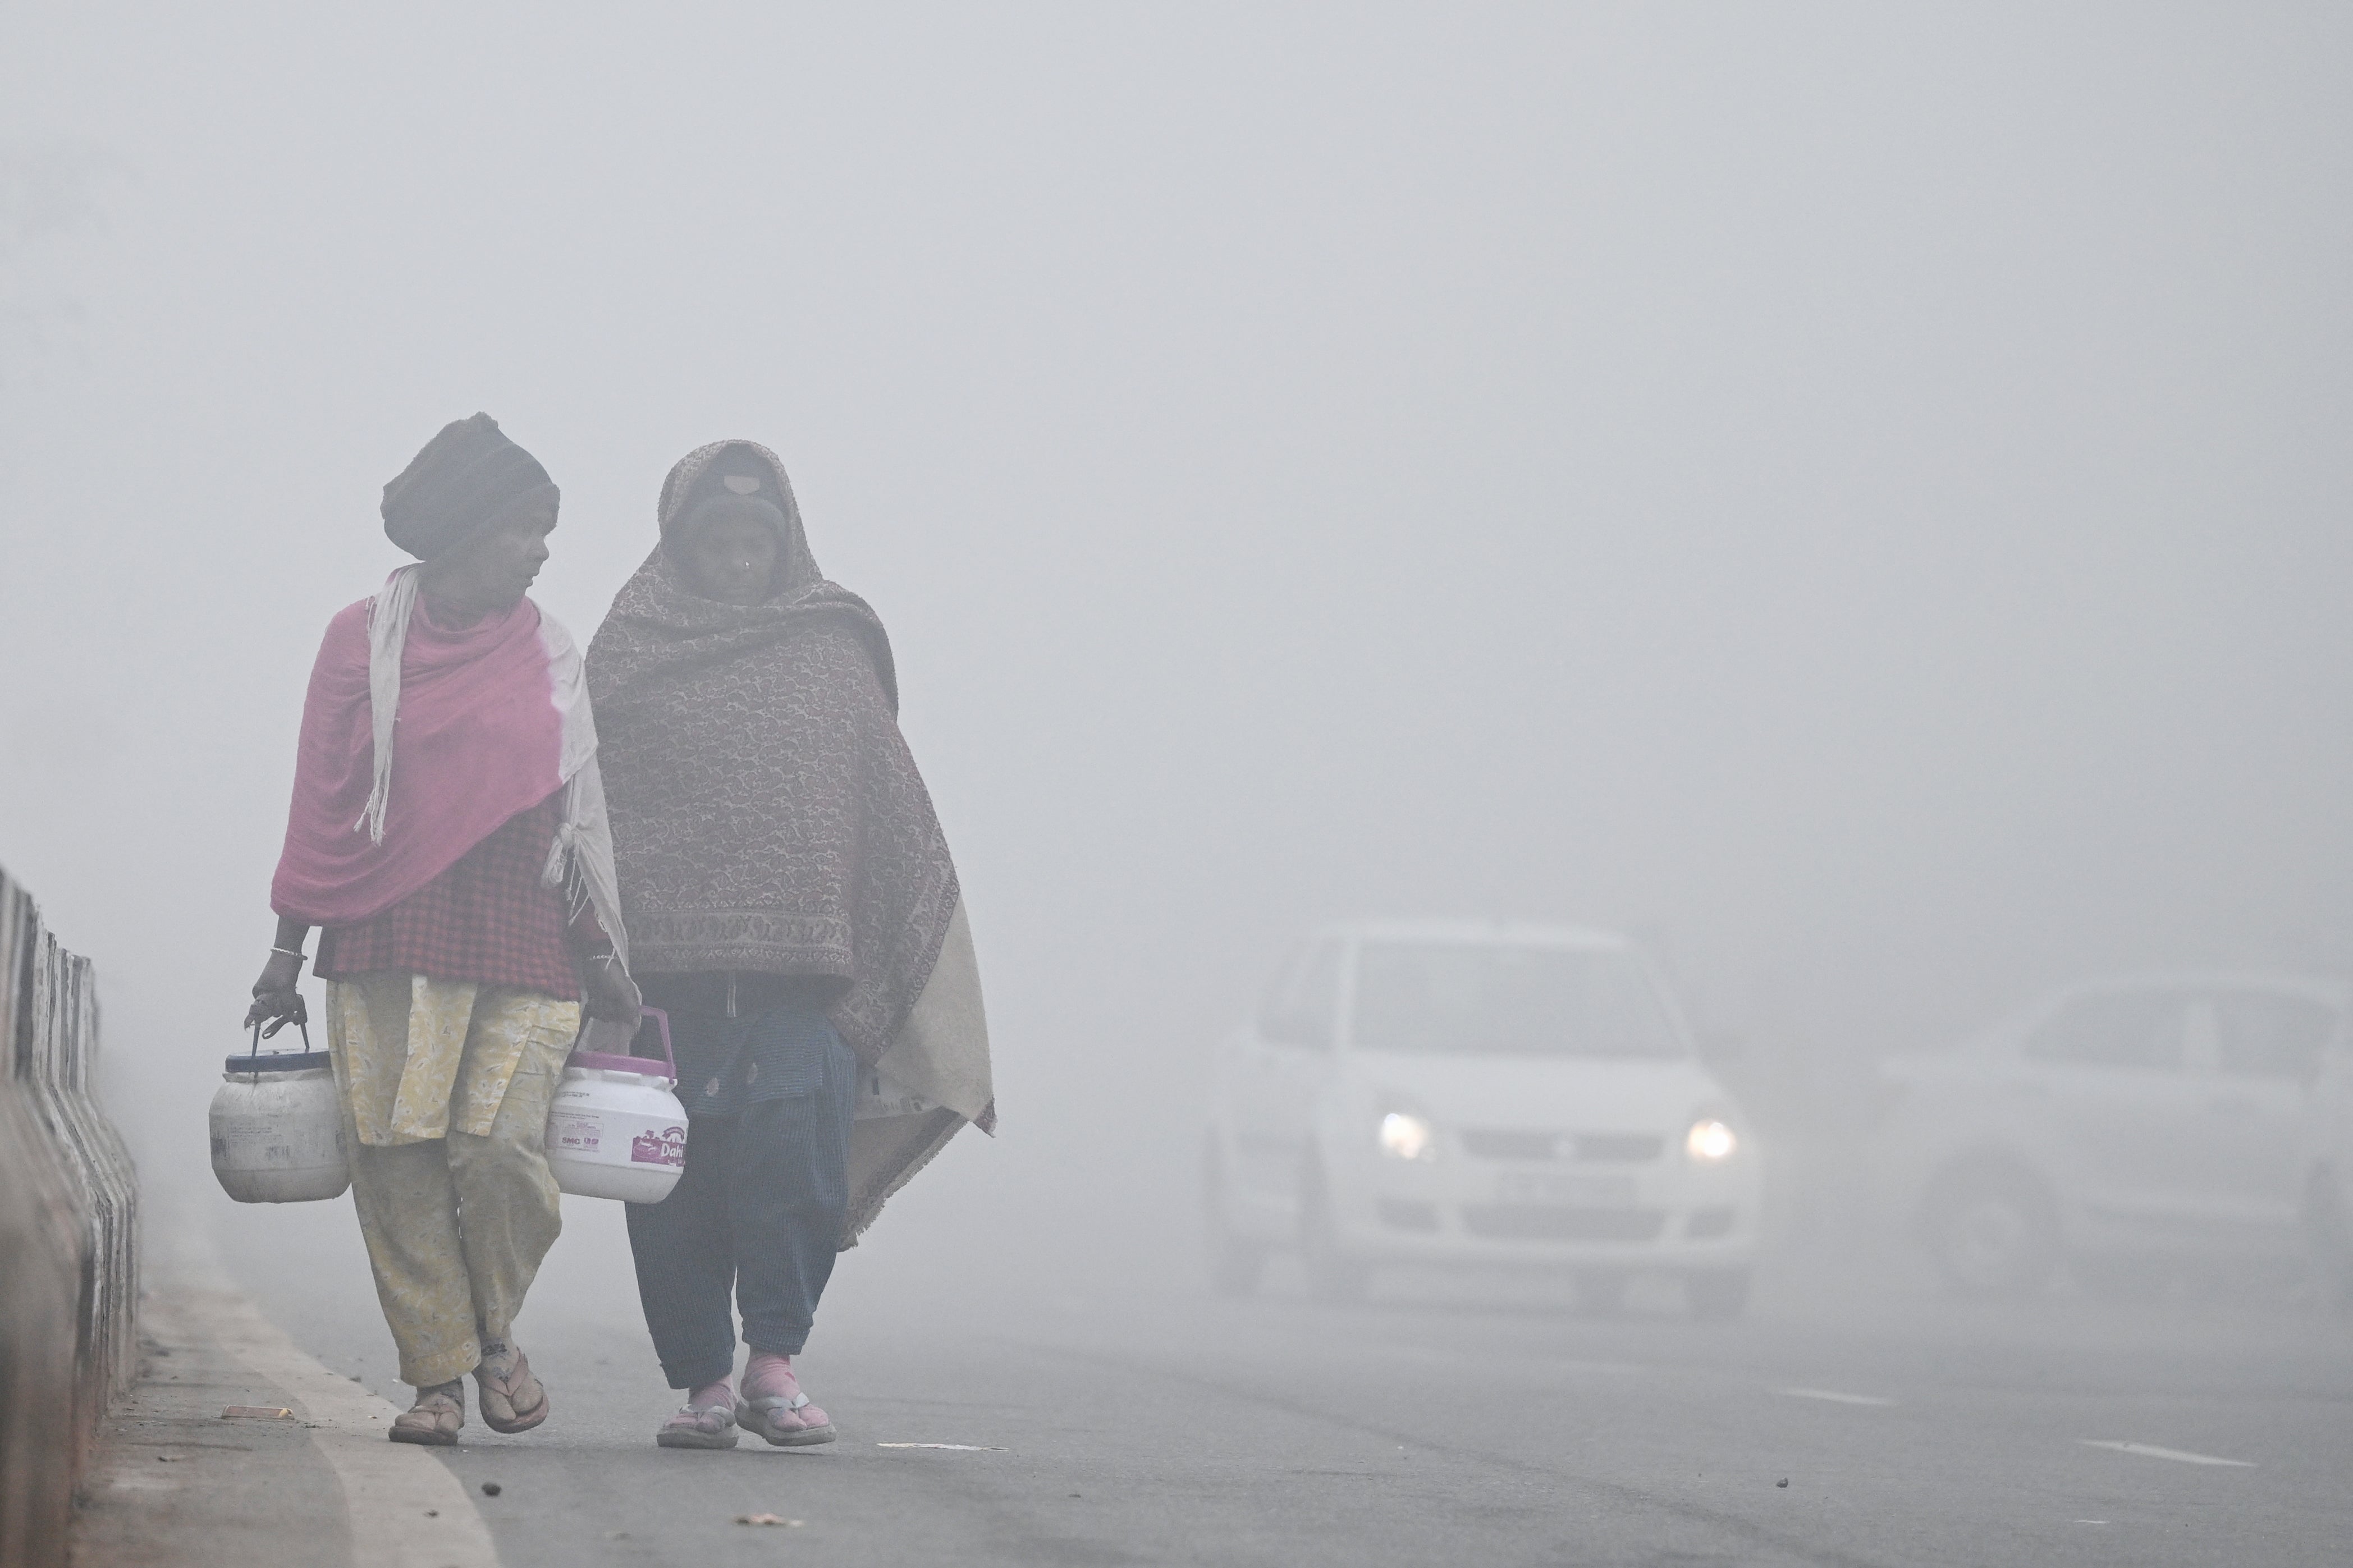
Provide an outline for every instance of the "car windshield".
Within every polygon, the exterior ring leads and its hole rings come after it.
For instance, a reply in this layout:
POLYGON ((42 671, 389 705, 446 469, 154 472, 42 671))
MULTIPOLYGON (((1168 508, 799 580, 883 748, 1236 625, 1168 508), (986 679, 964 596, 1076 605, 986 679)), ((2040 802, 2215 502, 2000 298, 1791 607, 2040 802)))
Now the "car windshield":
POLYGON ((1647 976, 1630 955, 1617 952, 1495 944, 1376 942, 1365 943, 1359 953, 1352 1036, 1356 1049, 1409 1053, 1563 1058, 1662 1058, 1685 1056, 1685 1046, 1647 976))

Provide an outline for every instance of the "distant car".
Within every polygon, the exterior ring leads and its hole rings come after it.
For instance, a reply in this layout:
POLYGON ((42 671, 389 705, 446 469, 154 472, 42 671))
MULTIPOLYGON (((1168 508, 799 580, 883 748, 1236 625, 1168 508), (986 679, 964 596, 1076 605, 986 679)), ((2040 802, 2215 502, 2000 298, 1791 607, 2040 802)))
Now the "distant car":
POLYGON ((1746 1301, 1759 1217, 1760 1163, 1747 1123, 1694 1052, 1689 1033, 1665 985, 1627 941, 1611 935, 1552 927, 1356 923, 1315 931, 1281 970, 1255 1021, 1231 1036, 1219 1056, 1203 1174, 1211 1272, 1220 1289, 1253 1289, 1271 1252, 1298 1248, 1314 1290, 1330 1300, 1362 1296, 1372 1269, 1387 1264, 1546 1266, 1574 1268, 1581 1300, 1609 1306, 1635 1274, 1666 1272, 1683 1279, 1691 1310, 1704 1318, 1736 1316, 1746 1301))
POLYGON ((2238 974, 2168 974, 2089 982, 2050 994, 1947 1055, 1894 1059, 1883 1066, 1883 1117, 1871 1136, 1867 1187, 1887 1215, 1911 1224, 1952 1287, 1970 1294, 2040 1289, 2065 1266, 2094 1291, 2131 1287, 2184 1265, 2290 1262, 2301 1253, 2307 1089, 2330 1044, 2344 1034, 2347 990, 2326 981, 2238 974))

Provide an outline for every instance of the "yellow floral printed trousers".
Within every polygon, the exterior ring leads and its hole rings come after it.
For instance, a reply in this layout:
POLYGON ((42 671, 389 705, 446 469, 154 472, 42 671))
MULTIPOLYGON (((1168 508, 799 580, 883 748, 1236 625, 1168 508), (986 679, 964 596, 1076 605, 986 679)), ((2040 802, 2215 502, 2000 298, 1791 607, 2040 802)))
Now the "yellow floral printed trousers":
POLYGON ((354 1200, 381 1305, 399 1352, 401 1380, 422 1388, 459 1378, 479 1364, 483 1339, 504 1340, 542 1260, 561 1230, 559 1193, 543 1149, 546 1112, 579 1026, 580 1005, 536 992, 385 972, 326 984, 328 1038, 343 1109, 354 1200))

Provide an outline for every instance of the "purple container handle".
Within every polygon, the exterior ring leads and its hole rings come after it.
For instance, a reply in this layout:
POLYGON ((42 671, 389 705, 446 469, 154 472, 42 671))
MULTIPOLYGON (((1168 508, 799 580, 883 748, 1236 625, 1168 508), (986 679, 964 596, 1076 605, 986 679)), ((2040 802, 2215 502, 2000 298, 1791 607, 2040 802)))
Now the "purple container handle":
MULTIPOLYGON (((643 1072, 650 1059, 631 1055, 584 1052, 575 1049, 568 1058, 566 1065, 589 1069, 636 1072, 643 1072)), ((676 1082, 678 1075, 666 1010, 647 1006, 642 1008, 643 1016, 655 1021, 672 1083, 676 1082)))

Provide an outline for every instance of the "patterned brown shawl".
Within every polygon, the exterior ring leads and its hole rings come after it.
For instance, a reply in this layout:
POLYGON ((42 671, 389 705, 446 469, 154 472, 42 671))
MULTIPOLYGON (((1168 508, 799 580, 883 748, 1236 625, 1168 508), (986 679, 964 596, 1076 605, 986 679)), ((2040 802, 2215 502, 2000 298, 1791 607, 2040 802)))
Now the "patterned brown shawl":
POLYGON ((588 649, 587 677, 596 717, 632 967, 642 973, 739 971, 840 977, 849 984, 830 1012, 845 1041, 871 1067, 891 1048, 932 976, 958 906, 958 879, 928 794, 897 725, 897 689, 891 647, 880 620, 861 599, 818 575, 782 467, 765 447, 723 441, 683 458, 664 483, 658 518, 667 531, 704 471, 729 447, 755 451, 775 472, 787 516, 777 595, 755 607, 725 605, 696 595, 659 546, 622 589, 588 649))

